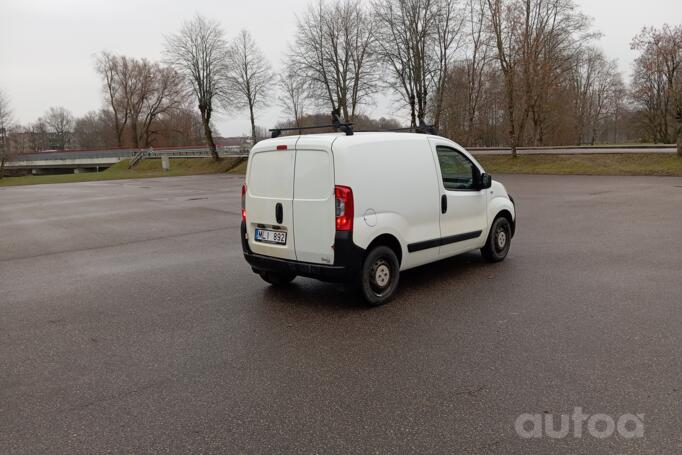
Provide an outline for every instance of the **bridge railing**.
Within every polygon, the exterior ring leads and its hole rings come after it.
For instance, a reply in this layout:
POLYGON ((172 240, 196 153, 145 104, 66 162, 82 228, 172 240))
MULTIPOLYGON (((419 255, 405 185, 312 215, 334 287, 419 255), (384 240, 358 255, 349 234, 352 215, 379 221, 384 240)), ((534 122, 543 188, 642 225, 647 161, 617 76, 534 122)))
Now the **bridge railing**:
MULTIPOLYGON (((83 159, 114 158, 123 159, 129 159, 141 152, 145 152, 146 157, 151 157, 156 158, 164 156, 175 157, 208 157, 210 154, 208 147, 191 147, 193 148, 135 149, 86 150, 61 151, 57 151, 26 153, 19 154, 14 160, 23 162, 32 161, 83 159)), ((227 146, 223 147, 219 147, 217 151, 220 156, 235 156, 248 154, 249 151, 240 146, 227 146)))

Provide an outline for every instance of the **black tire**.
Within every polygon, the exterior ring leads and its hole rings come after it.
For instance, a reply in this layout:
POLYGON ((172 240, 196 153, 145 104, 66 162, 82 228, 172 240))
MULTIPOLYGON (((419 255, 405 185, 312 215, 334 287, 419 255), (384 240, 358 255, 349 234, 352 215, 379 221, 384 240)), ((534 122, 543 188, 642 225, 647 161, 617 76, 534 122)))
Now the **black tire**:
POLYGON ((374 306, 385 304, 392 299, 398 286, 399 280, 399 263, 396 255, 392 249, 386 246, 378 246, 370 251, 365 258, 361 271, 360 282, 360 290, 367 303, 374 306))
POLYGON ((280 273, 268 271, 264 271, 259 273, 259 274, 263 280, 274 286, 284 286, 289 284, 292 280, 296 278, 296 275, 291 273, 280 273))
POLYGON ((511 232, 511 225, 508 219, 501 215, 500 217, 496 218, 491 227, 490 232, 485 245, 481 250, 483 257, 490 262, 499 262, 505 259, 510 248, 512 235, 511 232))

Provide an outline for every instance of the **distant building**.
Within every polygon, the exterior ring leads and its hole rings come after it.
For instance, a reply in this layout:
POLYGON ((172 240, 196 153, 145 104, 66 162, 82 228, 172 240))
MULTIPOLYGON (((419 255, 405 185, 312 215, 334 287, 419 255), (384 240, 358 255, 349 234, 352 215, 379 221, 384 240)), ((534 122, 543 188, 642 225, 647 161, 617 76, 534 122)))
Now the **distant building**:
POLYGON ((239 137, 227 137, 215 136, 214 140, 216 147, 221 148, 234 150, 239 148, 239 151, 248 151, 253 146, 252 141, 250 137, 243 136, 239 137))

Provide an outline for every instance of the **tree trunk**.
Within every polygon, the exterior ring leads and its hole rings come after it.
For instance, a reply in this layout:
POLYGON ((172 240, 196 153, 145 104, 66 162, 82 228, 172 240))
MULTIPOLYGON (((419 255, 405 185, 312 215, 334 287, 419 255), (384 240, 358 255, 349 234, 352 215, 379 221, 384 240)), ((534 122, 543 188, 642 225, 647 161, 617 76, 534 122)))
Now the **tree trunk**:
MULTIPOLYGON (((0 160, 0 179, 4 178, 4 171, 6 159, 3 151, 3 156, 0 160)), ((679 151, 679 145, 678 146, 678 153, 679 151)), ((679 142, 677 143, 679 144, 679 142)))
POLYGON ((511 156, 516 159, 517 155, 517 147, 516 128, 515 121, 514 90, 514 85, 513 80, 508 80, 507 85, 507 108, 509 119, 509 127, 508 131, 510 143, 511 152, 511 156))
POLYGON ((512 158, 517 158, 517 146, 516 139, 514 136, 511 140, 510 148, 511 150, 511 154, 512 158))
POLYGON ((411 127, 414 128, 417 126, 416 119, 416 113, 415 100, 414 95, 410 95, 410 107, 411 123, 411 127))
POLYGON ((349 116, 348 107, 347 108, 347 104, 345 101, 341 104, 342 108, 343 121, 346 122, 346 123, 351 121, 352 120, 349 116))
POLYGON ((434 121, 434 126, 438 132, 441 127, 440 123, 441 123, 442 110, 443 110, 444 87, 439 84, 439 86, 436 93, 437 93, 435 106, 434 121))
POLYGON ((256 135, 256 131, 254 113, 253 106, 251 103, 249 106, 250 116, 251 126, 252 142, 252 146, 256 144, 257 140, 256 135))
POLYGON ((201 117, 204 130, 205 137, 210 151, 211 156, 215 162, 219 160, 219 156, 217 152, 216 146, 213 139, 212 132, 210 126, 210 115, 207 110, 208 109, 200 107, 201 117))
POLYGON ((682 158, 682 125, 680 125, 679 128, 677 138, 677 153, 678 157, 682 158))
POLYGON ((124 143, 123 138, 123 134, 125 130, 126 123, 121 123, 118 113, 114 109, 114 126, 117 142, 117 147, 123 147, 124 143))
POLYGON ((139 148, 139 142, 140 144, 138 133, 138 129, 137 120, 136 122, 135 120, 131 122, 131 130, 133 141, 134 146, 135 148, 139 148))

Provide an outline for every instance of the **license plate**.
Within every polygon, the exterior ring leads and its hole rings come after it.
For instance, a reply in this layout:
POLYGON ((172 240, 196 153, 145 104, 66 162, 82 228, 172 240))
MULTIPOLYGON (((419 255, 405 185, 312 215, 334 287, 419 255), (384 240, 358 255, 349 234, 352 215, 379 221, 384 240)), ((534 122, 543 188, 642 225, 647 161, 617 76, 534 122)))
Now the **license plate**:
POLYGON ((267 243, 279 244, 283 245, 286 244, 287 232, 269 230, 263 229, 255 229, 255 241, 267 243))

